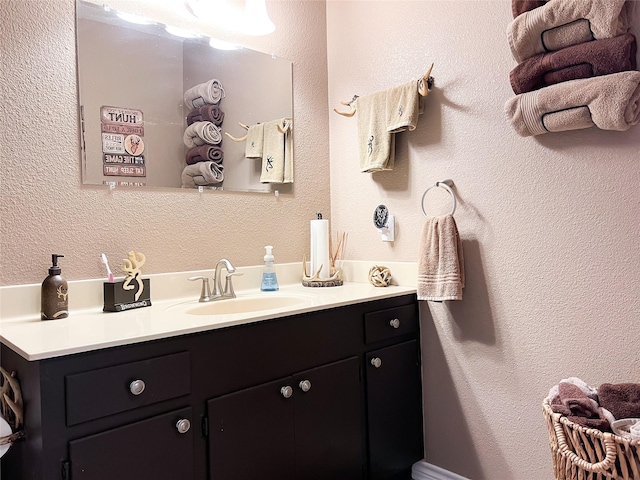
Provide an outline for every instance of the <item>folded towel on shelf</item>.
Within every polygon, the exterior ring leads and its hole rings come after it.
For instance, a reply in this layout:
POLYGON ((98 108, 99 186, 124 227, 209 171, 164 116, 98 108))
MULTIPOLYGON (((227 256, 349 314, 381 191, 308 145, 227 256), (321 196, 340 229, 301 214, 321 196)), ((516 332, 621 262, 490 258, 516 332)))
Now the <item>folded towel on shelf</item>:
POLYGON ((387 91, 381 91, 369 95, 358 97, 355 101, 355 105, 357 121, 357 130, 359 149, 359 163, 361 172, 368 173, 385 170, 392 170, 395 162, 395 135, 387 131, 386 104, 387 91))
POLYGON ((225 91, 220 81, 216 79, 212 79, 207 82, 193 86, 186 91, 184 95, 184 103, 191 109, 199 108, 209 104, 216 105, 225 97, 225 91))
POLYGON ((534 9, 543 6, 546 2, 546 0, 512 0, 512 12, 514 18, 523 13, 534 9))
POLYGON ((610 411, 616 419, 631 418, 640 418, 640 384, 630 383, 614 384, 606 383, 597 388, 601 406, 610 411))
POLYGON ((529 136, 547 133, 586 128, 596 126, 604 130, 624 131, 640 122, 640 71, 628 71, 603 76, 569 81, 560 83, 531 92, 520 94, 508 100, 505 106, 506 115, 519 135, 529 136))
POLYGON ((200 162, 195 164, 186 166, 183 171, 181 176, 182 180, 182 186, 193 188, 200 186, 216 185, 222 183, 224 179, 224 166, 214 162, 200 162))
POLYGON ((553 412, 564 415, 571 421, 580 425, 591 428, 596 428, 603 431, 611 431, 610 423, 607 419, 605 413, 598 403, 598 402, 590 398, 577 386, 571 383, 561 382, 558 386, 558 396, 551 399, 550 406, 553 412))
POLYGON ((221 164, 223 160, 224 154, 223 150, 219 146, 205 145, 196 147, 195 147, 187 151, 186 156, 186 164, 191 165, 201 162, 213 161, 214 163, 221 164))
POLYGON ((260 183, 293 183, 292 121, 290 117, 264 123, 262 163, 262 171, 260 179, 260 183), (279 126, 284 133, 281 132, 278 128, 279 126))
POLYGON ((200 122, 196 122, 188 126, 184 131, 183 138, 184 143, 188 148, 192 148, 206 144, 215 145, 220 144, 222 140, 222 135, 220 127, 217 126, 211 122, 205 121, 200 122))
POLYGON ((386 99, 387 131, 391 133, 395 133, 407 130, 414 131, 418 122, 418 117, 423 111, 421 97, 418 90, 416 81, 412 81, 387 90, 386 99))
POLYGON ((462 300, 462 292, 465 282, 462 242, 459 235, 456 223, 452 215, 433 217, 428 217, 423 228, 419 244, 418 275, 417 296, 418 300, 442 301, 447 300, 462 300))
POLYGON ((205 105, 205 106, 192 110, 189 113, 186 120, 188 125, 201 121, 209 121, 220 127, 222 125, 224 118, 224 113, 218 105, 205 105))
POLYGON ((261 158, 263 154, 264 132, 264 124, 262 123, 249 126, 245 146, 245 158, 261 158))
POLYGON ((633 12, 634 1, 616 0, 549 0, 545 5, 523 13, 515 18, 508 27, 507 36, 513 57, 519 63, 536 54, 556 50, 595 39, 611 38, 628 32, 633 12))
POLYGON ((582 43, 553 52, 538 54, 517 65, 510 73, 510 79, 513 91, 518 94, 535 90, 550 85, 570 80, 606 75, 636 69, 636 56, 637 46, 635 37, 631 34, 624 34, 616 37, 582 43))

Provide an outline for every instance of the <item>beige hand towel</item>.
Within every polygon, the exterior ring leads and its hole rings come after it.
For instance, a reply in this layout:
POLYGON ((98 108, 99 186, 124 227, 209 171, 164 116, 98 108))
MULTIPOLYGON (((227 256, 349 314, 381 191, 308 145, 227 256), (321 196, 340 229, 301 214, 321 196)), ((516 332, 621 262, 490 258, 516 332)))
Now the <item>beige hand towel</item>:
POLYGON ((465 284, 464 262, 462 244, 455 221, 452 215, 433 217, 428 217, 424 225, 419 245, 418 275, 417 296, 418 300, 442 301, 447 300, 462 300, 462 290, 465 284))
POLYGON ((221 143, 222 139, 221 129, 212 122, 204 121, 196 122, 188 126, 185 130, 183 137, 184 144, 189 148, 205 145, 205 144, 216 145, 221 143))
POLYGON ((356 110, 360 172, 367 173, 393 169, 395 158, 395 135, 389 132, 387 128, 386 103, 387 90, 356 98, 354 106, 356 110))
POLYGON ((201 162, 186 166, 181 175, 183 187, 194 188, 198 186, 203 186, 216 185, 222 183, 224 179, 224 166, 210 161, 208 162, 201 162))
POLYGON ((264 140, 263 145, 261 183, 293 183, 292 126, 290 118, 283 118, 264 123, 264 140), (278 125, 285 132, 283 133, 278 129, 278 125))
POLYGON ((598 77, 567 81, 515 96, 506 102, 505 111, 515 130, 522 136, 530 136, 553 132, 586 128, 594 126, 604 130, 624 131, 640 122, 640 71, 627 71, 598 77))
POLYGON ((259 123, 261 124, 251 125, 248 130, 245 147, 245 158, 261 158, 263 154, 264 130, 264 123, 259 123))
POLYGON ((391 133, 395 133, 407 130, 414 131, 418 122, 418 117, 423 111, 421 97, 418 92, 416 80, 387 90, 386 101, 387 131, 391 133))
POLYGON ((207 82, 193 86, 186 91, 184 95, 184 102, 187 107, 191 109, 198 108, 208 105, 217 105, 225 95, 225 91, 220 81, 216 79, 212 79, 207 82))
POLYGON ((633 13, 635 1, 615 0, 551 0, 542 6, 523 13, 515 18, 508 27, 507 32, 508 41, 514 58, 519 63, 536 54, 548 51, 553 51, 595 39, 611 38, 628 32, 633 13))

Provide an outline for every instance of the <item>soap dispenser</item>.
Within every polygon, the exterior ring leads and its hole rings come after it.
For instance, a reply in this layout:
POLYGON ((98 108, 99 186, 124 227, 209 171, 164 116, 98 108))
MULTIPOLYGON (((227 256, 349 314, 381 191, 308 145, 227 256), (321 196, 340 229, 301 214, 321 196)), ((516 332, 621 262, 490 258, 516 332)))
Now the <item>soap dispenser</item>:
POLYGON ((41 320, 48 320, 59 319, 68 317, 68 287, 67 282, 61 275, 61 268, 57 265, 59 257, 63 259, 64 255, 56 254, 52 254, 52 265, 49 269, 49 274, 42 283, 41 296, 41 320))
POLYGON ((275 291, 279 290, 275 269, 274 262, 274 257, 272 253, 273 250, 273 246, 265 246, 264 266, 264 270, 262 278, 261 289, 263 291, 275 291))

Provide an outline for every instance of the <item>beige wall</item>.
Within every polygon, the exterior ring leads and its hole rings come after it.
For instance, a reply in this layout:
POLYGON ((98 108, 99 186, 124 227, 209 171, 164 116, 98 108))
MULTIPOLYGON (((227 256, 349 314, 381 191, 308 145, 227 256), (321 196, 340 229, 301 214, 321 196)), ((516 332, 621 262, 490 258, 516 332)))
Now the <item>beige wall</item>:
MULTIPOLYGON (((540 405, 550 386, 573 374, 596 386, 606 382, 640 381, 637 340, 640 336, 640 188, 640 126, 623 133, 592 129, 528 138, 517 137, 504 118, 503 105, 512 95, 507 74, 514 66, 504 32, 511 19, 510 1, 460 1, 327 1, 329 96, 330 108, 356 94, 366 94, 417 78, 434 62, 435 90, 426 98, 426 109, 417 129, 399 140, 395 170, 372 175, 358 173, 355 120, 330 113, 332 219, 335 226, 349 231, 350 259, 415 261, 423 218, 420 208, 421 193, 435 181, 452 177, 460 203, 455 216, 464 244, 467 285, 462 302, 422 303, 426 460, 470 478, 540 480, 552 478, 551 459, 540 405), (382 202, 397 216, 397 240, 392 244, 382 243, 372 224, 373 209, 382 202)), ((446 213, 450 207, 447 193, 430 191, 425 204, 430 214, 446 213)), ((640 28, 640 7, 635 18, 636 34, 640 28)))
MULTIPOLYGON (((269 1, 269 15, 280 28, 265 38, 247 37, 239 38, 246 45, 293 61, 296 166, 294 192, 279 195, 211 192, 201 194, 176 190, 114 190, 81 184, 76 91, 74 0, 2 0, 0 4, 0 17, 2 37, 2 84, 0 156, 0 285, 40 283, 46 275, 51 253, 66 254, 60 262, 67 280, 97 278, 105 274, 97 255, 106 253, 114 268, 131 248, 147 255, 146 274, 212 268, 223 255, 239 266, 261 264, 264 245, 273 244, 277 262, 299 262, 308 249, 309 221, 318 209, 329 214, 328 125, 326 66, 325 2, 269 1)), ((185 21, 175 16, 176 23, 185 21)))
MULTIPOLYGON (((602 382, 638 381, 637 339, 640 333, 640 250, 638 239, 640 205, 639 126, 625 133, 589 130, 525 139, 516 136, 505 121, 501 107, 512 94, 507 81, 512 62, 504 33, 511 16, 509 1, 327 2, 327 40, 323 2, 270 2, 270 13, 279 30, 267 38, 268 50, 294 61, 294 95, 296 178, 294 193, 280 196, 153 191, 108 190, 81 185, 78 143, 73 6, 72 0, 3 0, 0 4, 3 56, 0 177, 0 285, 35 283, 45 278, 50 252, 65 253, 62 265, 68 279, 97 278, 104 273, 96 258, 101 251, 116 261, 132 247, 148 254, 148 273, 209 268, 223 255, 240 265, 259 264, 265 243, 273 243, 278 262, 298 261, 308 248, 308 220, 318 208, 329 213, 329 144, 331 163, 331 218, 334 228, 350 232, 348 259, 379 261, 415 261, 421 224, 420 198, 426 186, 441 178, 453 177, 460 202, 456 217, 465 246, 467 283, 463 302, 423 305, 426 460, 471 478, 539 480, 551 478, 550 456, 539 404, 549 387, 561 378, 574 374, 597 386, 602 382), (355 93, 366 94, 418 77, 435 61, 436 89, 431 93, 418 129, 400 140, 398 164, 394 172, 372 175, 358 174, 354 119, 340 117, 327 110, 355 93), (384 202, 397 217, 397 241, 383 245, 371 221, 374 207, 384 202)), ((447 197, 431 191, 426 205, 433 214, 448 211, 447 197)))

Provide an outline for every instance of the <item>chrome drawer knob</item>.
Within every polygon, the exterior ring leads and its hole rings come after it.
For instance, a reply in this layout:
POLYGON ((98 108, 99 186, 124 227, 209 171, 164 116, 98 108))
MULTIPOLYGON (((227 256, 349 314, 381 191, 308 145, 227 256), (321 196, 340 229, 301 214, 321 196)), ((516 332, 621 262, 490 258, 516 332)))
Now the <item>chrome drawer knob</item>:
POLYGON ((308 380, 304 380, 299 383, 299 385, 300 389, 304 392, 308 392, 311 388, 311 382, 308 380))
POLYGON ((394 318, 389 322, 390 326, 396 329, 400 327, 400 321, 398 318, 394 318))
POLYGON ((286 398, 290 398, 293 394, 293 390, 291 386, 283 386, 280 391, 283 397, 286 398))
POLYGON ((189 420, 187 419, 181 419, 176 423, 176 427, 179 433, 182 434, 187 433, 189 430, 191 425, 189 420))
POLYGON ((137 379, 131 382, 129 386, 130 392, 134 395, 138 395, 142 394, 146 387, 145 382, 142 380, 137 379))
POLYGON ((371 359, 370 363, 376 368, 380 368, 380 367, 382 363, 381 359, 379 357, 375 357, 371 359))

